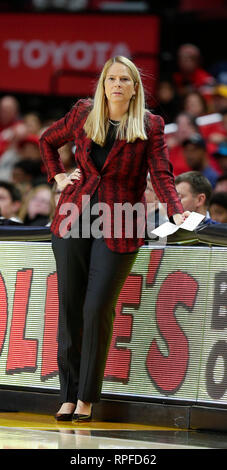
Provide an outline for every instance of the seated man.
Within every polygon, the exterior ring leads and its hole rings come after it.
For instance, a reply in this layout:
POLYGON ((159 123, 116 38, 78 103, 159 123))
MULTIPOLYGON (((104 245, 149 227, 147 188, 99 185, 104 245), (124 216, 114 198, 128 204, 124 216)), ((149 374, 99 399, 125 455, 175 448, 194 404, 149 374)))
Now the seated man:
POLYGON ((190 171, 178 175, 175 179, 175 184, 177 192, 182 204, 185 211, 191 211, 197 212, 205 216, 202 222, 208 224, 217 223, 211 219, 208 211, 209 203, 212 193, 212 188, 211 184, 206 177, 202 175, 199 171, 190 171))
POLYGON ((213 220, 220 223, 227 223, 227 193, 225 192, 215 192, 212 196, 210 200, 209 209, 213 220))
POLYGON ((21 195, 18 189, 12 184, 8 182, 2 181, 0 181, 0 210, 1 224, 4 218, 5 221, 11 221, 19 223, 22 223, 22 221, 18 219, 17 215, 20 207, 21 205, 21 195))
POLYGON ((227 192, 227 173, 223 173, 223 174, 219 176, 217 180, 214 188, 214 192, 227 192))
POLYGON ((215 169, 210 165, 208 152, 207 152, 205 140, 198 134, 192 135, 183 142, 183 147, 185 159, 189 168, 193 171, 198 171, 210 181, 213 188, 219 175, 215 169))

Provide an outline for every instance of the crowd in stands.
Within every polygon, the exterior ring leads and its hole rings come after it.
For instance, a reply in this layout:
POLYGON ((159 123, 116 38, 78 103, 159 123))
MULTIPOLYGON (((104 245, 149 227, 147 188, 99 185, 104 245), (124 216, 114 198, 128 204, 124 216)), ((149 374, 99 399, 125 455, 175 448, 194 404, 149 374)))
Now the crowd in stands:
MULTIPOLYGON (((178 49, 178 68, 171 79, 160 80, 156 98, 158 105, 152 112, 162 115, 167 129, 170 122, 174 123, 173 130, 166 132, 166 140, 174 173, 177 190, 185 210, 196 211, 205 215, 204 223, 227 223, 227 74, 224 63, 223 68, 217 66, 218 74, 213 76, 202 68, 200 51, 195 45, 185 44, 178 49)), ((12 223, 33 226, 46 226, 50 225, 60 194, 56 184, 48 184, 44 165, 40 157, 39 138, 50 122, 43 122, 35 109, 22 116, 18 101, 14 96, 4 95, 0 100, 0 223, 12 223)), ((67 173, 71 172, 75 167, 75 145, 72 141, 58 150, 67 173)), ((148 174, 146 197, 147 201, 157 203, 148 174)), ((163 213, 162 221, 166 219, 163 213)))
POLYGON ((206 215, 204 223, 227 223, 227 61, 222 61, 213 65, 210 72, 203 68, 201 54, 199 48, 193 44, 182 44, 177 52, 177 71, 170 76, 160 79, 156 98, 158 103, 153 112, 161 115, 170 131, 166 131, 166 140, 169 151, 170 158, 174 171, 176 187, 185 210, 195 211, 206 215), (167 125, 174 122, 174 126, 167 125))
MULTIPOLYGON (((41 159, 39 148, 39 138, 43 131, 51 122, 43 123, 36 112, 31 112, 26 114, 22 117, 20 113, 19 104, 15 97, 10 95, 5 95, 0 100, 0 223, 7 223, 22 224, 30 226, 43 226, 50 225, 59 196, 59 192, 56 184, 52 185, 48 184, 46 174, 45 168, 41 159)), ((64 165, 67 172, 74 168, 75 164, 75 160, 73 152, 73 145, 68 143, 59 150, 64 165)))

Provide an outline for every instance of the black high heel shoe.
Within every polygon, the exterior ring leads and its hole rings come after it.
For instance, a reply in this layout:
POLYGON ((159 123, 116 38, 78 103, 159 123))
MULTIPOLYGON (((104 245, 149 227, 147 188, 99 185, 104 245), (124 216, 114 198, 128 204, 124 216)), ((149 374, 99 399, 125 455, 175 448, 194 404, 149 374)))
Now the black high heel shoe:
POLYGON ((74 415, 74 411, 71 413, 56 413, 55 415, 55 419, 58 421, 72 421, 73 415, 74 415))
POLYGON ((84 414, 76 413, 73 414, 72 420, 78 422, 88 422, 92 420, 92 409, 91 412, 89 415, 84 414))
POLYGON ((73 411, 70 413, 65 413, 57 412, 55 415, 55 419, 58 421, 72 421, 72 418, 75 411, 76 406, 75 404, 73 411))

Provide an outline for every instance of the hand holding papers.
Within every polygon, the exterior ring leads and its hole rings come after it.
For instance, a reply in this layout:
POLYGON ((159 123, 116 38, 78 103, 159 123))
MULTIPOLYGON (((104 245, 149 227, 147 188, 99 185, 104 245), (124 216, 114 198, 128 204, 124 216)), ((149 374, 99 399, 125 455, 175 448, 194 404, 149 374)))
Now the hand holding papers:
POLYGON ((163 238, 174 233, 181 228, 186 230, 193 231, 205 217, 204 215, 194 212, 192 212, 181 225, 176 225, 170 222, 166 222, 151 232, 152 233, 157 236, 163 238))

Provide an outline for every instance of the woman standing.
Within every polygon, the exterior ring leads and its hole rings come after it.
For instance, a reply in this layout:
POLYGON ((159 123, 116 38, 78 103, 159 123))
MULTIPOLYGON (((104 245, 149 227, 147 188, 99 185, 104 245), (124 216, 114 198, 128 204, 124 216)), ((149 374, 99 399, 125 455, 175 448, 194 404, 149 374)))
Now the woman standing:
MULTIPOLYGON (((51 227, 52 235, 52 244, 57 266, 59 301, 59 313, 58 362, 62 405, 55 418, 59 420, 74 420, 78 421, 91 419, 92 403, 99 401, 106 360, 110 343, 116 303, 121 289, 138 253, 138 249, 144 242, 144 233, 140 230, 145 224, 143 211, 139 211, 137 218, 133 217, 133 233, 128 233, 127 221, 119 236, 119 216, 114 217, 115 208, 124 203, 145 205, 146 176, 149 170, 153 187, 160 201, 168 204, 168 215, 173 217, 176 224, 181 224, 186 216, 176 193, 172 172, 163 135, 163 119, 145 110, 144 93, 140 75, 135 65, 125 57, 119 56, 108 61, 104 66, 99 79, 94 100, 79 100, 73 108, 62 118, 45 131, 40 140, 41 153, 46 166, 49 182, 55 180, 62 191, 51 227), (102 203, 108 207, 103 220, 103 233, 101 237, 95 234, 83 235, 83 213, 90 215, 83 203, 87 196, 91 206, 102 203), (76 153, 77 169, 67 176, 57 151, 59 147, 72 140, 76 142, 76 153)), ((91 221, 95 222, 95 216, 91 213, 91 221)), ((125 222, 126 214, 121 221, 125 222)))

